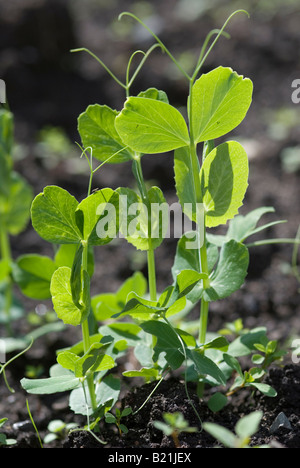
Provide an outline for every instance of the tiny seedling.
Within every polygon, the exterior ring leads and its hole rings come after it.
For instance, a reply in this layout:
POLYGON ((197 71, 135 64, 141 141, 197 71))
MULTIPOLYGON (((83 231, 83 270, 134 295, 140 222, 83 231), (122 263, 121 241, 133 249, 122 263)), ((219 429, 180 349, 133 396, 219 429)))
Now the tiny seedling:
MULTIPOLYGON (((18 442, 14 439, 8 439, 5 434, 1 433, 0 434, 0 447, 3 446, 7 446, 14 445, 18 442)), ((3 427, 8 420, 7 418, 4 418, 0 419, 0 429, 3 427)))
POLYGON ((132 413, 132 408, 128 407, 122 410, 122 411, 118 408, 115 409, 115 415, 111 414, 113 413, 107 412, 105 415, 105 422, 110 424, 114 424, 117 426, 119 433, 120 437, 122 434, 126 434, 128 433, 128 429, 126 425, 122 423, 121 424, 121 419, 128 416, 132 413))
POLYGON ((245 416, 238 421, 235 427, 235 433, 217 424, 208 422, 203 424, 203 429, 211 435, 227 448, 269 448, 269 446, 267 445, 251 447, 250 445, 251 441, 251 437, 258 431, 261 420, 263 415, 261 411, 256 411, 245 416))
POLYGON ((79 426, 75 423, 65 423, 61 420, 54 420, 49 423, 47 428, 49 432, 50 433, 45 436, 44 441, 45 444, 50 443, 56 440, 64 440, 68 435, 69 431, 78 427, 79 426))
POLYGON ((199 430, 195 427, 190 427, 188 422, 185 419, 182 413, 178 412, 173 413, 164 413, 163 418, 165 422, 159 421, 154 421, 154 426, 158 429, 162 431, 166 436, 171 436, 173 440, 174 444, 176 448, 180 448, 180 443, 179 438, 180 434, 185 432, 190 433, 196 432, 199 430))

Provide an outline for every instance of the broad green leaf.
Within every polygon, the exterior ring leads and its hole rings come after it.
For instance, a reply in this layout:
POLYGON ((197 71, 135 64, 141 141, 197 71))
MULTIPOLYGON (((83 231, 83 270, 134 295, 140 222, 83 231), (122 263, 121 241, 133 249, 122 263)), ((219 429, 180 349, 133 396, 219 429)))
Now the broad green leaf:
POLYGON ((226 385, 226 378, 222 371, 211 359, 204 355, 201 351, 197 350, 187 350, 187 354, 189 358, 194 362, 195 368, 200 375, 208 375, 212 377, 220 384, 226 385))
POLYGON ((76 361, 75 366, 75 375, 80 378, 85 377, 88 371, 93 372, 99 372, 105 370, 111 369, 115 366, 115 362, 113 358, 105 354, 107 346, 100 343, 93 343, 90 348, 81 358, 76 361))
POLYGON ((109 188, 105 188, 94 193, 83 200, 76 209, 77 223, 83 225, 83 239, 89 242, 90 245, 103 245, 109 243, 114 238, 116 238, 118 229, 118 218, 119 198, 118 194, 109 188))
POLYGON ((160 376, 158 369, 152 368, 146 368, 144 367, 139 370, 134 370, 122 372, 125 377, 141 377, 147 380, 154 380, 159 378, 160 376))
POLYGON ((210 287, 203 291, 203 298, 207 301, 213 301, 225 298, 240 288, 244 282, 247 273, 249 261, 249 255, 248 250, 244 245, 233 240, 231 240, 223 245, 221 249, 219 261, 215 270, 210 279, 210 287))
POLYGON ((67 351, 60 352, 57 357, 57 361, 63 368, 72 371, 74 374, 77 361, 81 358, 79 356, 67 350, 67 351))
POLYGON ((136 346, 141 340, 139 336, 141 329, 137 324, 126 322, 114 322, 114 323, 100 327, 100 331, 103 335, 107 335, 112 337, 115 341, 122 340, 126 340, 128 346, 136 346))
POLYGON ((180 147, 189 145, 189 135, 186 123, 179 111, 167 103, 153 99, 137 97, 130 97, 125 103, 125 107, 115 120, 116 129, 125 144, 131 146, 129 147, 138 152, 151 154, 166 152, 180 147))
POLYGON ((226 428, 214 423, 203 423, 203 427, 206 432, 207 432, 223 444, 225 447, 230 448, 235 448, 235 444, 236 438, 234 434, 226 428))
POLYGON ((260 342, 262 339, 266 338, 266 327, 258 327, 240 336, 233 341, 229 346, 228 353, 232 356, 244 356, 249 355, 252 351, 256 351, 256 344, 260 342))
POLYGON ((211 411, 216 412, 220 411, 227 403, 227 397, 223 394, 221 392, 217 392, 213 394, 213 395, 208 401, 207 405, 211 411))
POLYGON ((167 361, 170 366, 173 370, 179 368, 182 364, 185 358, 182 347, 182 343, 177 334, 170 326, 162 322, 150 320, 141 324, 141 328, 146 332, 157 337, 157 341, 154 350, 153 359, 155 363, 158 359, 160 354, 164 353, 167 361))
POLYGON ((80 379, 76 377, 71 372, 65 371, 65 373, 61 375, 42 379, 32 379, 22 378, 21 383, 22 387, 30 394, 55 394, 61 392, 69 391, 74 389, 80 386, 80 379))
POLYGON ((51 297, 50 286, 51 279, 56 269, 55 263, 49 257, 33 254, 27 254, 19 257, 16 262, 13 268, 13 274, 14 278, 24 295, 34 299, 38 299, 43 300, 51 297))
POLYGON ((30 218, 30 208, 33 198, 33 194, 32 189, 25 179, 16 172, 12 171, 9 177, 9 180, 7 184, 7 196, 0 195, 0 223, 5 225, 8 232, 13 235, 17 235, 24 230, 30 218))
POLYGON ((255 411, 245 416, 238 421, 235 427, 235 431, 238 436, 243 439, 253 436, 258 430, 263 414, 261 411, 255 411))
POLYGON ((206 214, 206 227, 213 227, 224 224, 238 213, 238 210, 242 204, 248 185, 248 160, 246 152, 240 144, 234 141, 230 141, 222 144, 215 148, 205 159, 201 169, 200 174, 203 196, 203 201, 206 214))
POLYGON ((134 292, 139 296, 144 296, 146 292, 147 288, 147 282, 144 277, 142 273, 136 271, 131 277, 127 279, 115 294, 111 293, 105 293, 97 295, 92 298, 91 304, 93 311, 95 317, 97 321, 101 321, 105 320, 122 311, 125 306, 128 294, 134 292))
POLYGON ((49 186, 44 189, 43 193, 39 194, 33 201, 31 212, 32 216, 32 224, 37 233, 45 240, 51 243, 58 244, 77 244, 81 241, 82 235, 76 221, 75 212, 78 206, 77 200, 65 190, 56 186, 49 186))
POLYGON ((79 116, 78 123, 78 129, 83 145, 86 149, 91 148, 93 157, 101 161, 105 161, 117 152, 120 152, 108 161, 110 163, 119 163, 128 161, 134 158, 134 154, 129 148, 123 149, 126 145, 122 141, 115 128, 115 120, 118 112, 105 105, 91 105, 79 116))
POLYGON ((120 204, 120 232, 126 239, 130 243, 140 250, 149 250, 149 248, 157 249, 162 242, 167 233, 169 225, 168 223, 169 219, 168 205, 161 190, 157 187, 152 187, 148 192, 149 206, 143 202, 140 196, 134 191, 128 188, 118 188, 120 204))
MULTIPOLYGON (((88 298, 81 296, 82 308, 78 308, 74 303, 72 298, 71 283, 71 269, 68 267, 60 267, 55 272, 52 277, 50 289, 51 292, 54 309, 58 317, 66 324, 76 326, 81 324, 86 318, 89 312, 89 306, 86 301, 88 298)), ((86 272, 84 272, 85 282, 87 281, 86 272)), ((87 289, 87 286, 83 289, 87 289)))
POLYGON ((276 390, 269 385, 268 384, 260 383, 253 382, 252 384, 251 382, 251 386, 253 386, 259 390, 260 392, 269 397, 273 397, 273 398, 277 396, 277 394, 276 390))
POLYGON ((201 76, 195 83, 192 90, 192 103, 193 125, 194 138, 196 142, 202 142, 215 139, 228 133, 240 124, 245 117, 252 100, 253 85, 250 79, 240 76, 230 68, 218 67, 210 72, 201 76))

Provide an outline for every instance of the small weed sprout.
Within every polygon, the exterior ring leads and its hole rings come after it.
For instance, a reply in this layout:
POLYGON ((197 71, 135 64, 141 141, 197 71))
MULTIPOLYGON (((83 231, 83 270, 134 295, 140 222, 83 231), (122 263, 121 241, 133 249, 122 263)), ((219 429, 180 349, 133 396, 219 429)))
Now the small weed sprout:
MULTIPOLYGON (((15 445, 18 442, 14 439, 8 439, 5 434, 1 433, 0 434, 0 447, 3 446, 15 445)), ((4 418, 0 419, 0 429, 3 427, 8 420, 7 418, 4 418)))
POLYGON ((126 425, 122 423, 121 424, 121 419, 128 416, 132 413, 132 408, 130 407, 124 408, 126 409, 121 410, 118 408, 115 409, 115 415, 111 414, 113 413, 107 412, 105 415, 105 422, 109 424, 114 424, 117 426, 119 433, 120 437, 122 434, 126 434, 128 433, 128 429, 126 425))
POLYGON ((164 413, 163 418, 165 422, 159 421, 154 421, 154 427, 162 431, 166 436, 171 436, 173 440, 174 444, 176 448, 180 448, 180 443, 179 438, 180 434, 185 432, 190 433, 196 432, 199 430, 195 427, 190 427, 188 422, 185 419, 182 413, 178 412, 172 413, 164 413))

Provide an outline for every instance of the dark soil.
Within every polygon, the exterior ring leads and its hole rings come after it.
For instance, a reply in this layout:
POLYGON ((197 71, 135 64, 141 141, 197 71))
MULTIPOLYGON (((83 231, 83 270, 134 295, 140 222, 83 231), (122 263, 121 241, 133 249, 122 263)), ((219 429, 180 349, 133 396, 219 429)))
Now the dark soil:
MULTIPOLYGON (((17 9, 19 2, 11 1, 7 7, 1 5, 0 35, 1 73, 8 85, 11 106, 16 118, 16 139, 27 150, 16 162, 16 167, 39 193, 45 185, 54 183, 68 190, 79 199, 85 196, 88 178, 85 171, 76 171, 72 160, 59 160, 51 167, 46 164, 35 141, 37 131, 47 124, 62 126, 73 141, 78 141, 76 118, 87 106, 95 101, 121 109, 123 95, 103 72, 96 69, 85 59, 67 58, 70 47, 85 46, 93 48, 109 64, 113 56, 121 57, 141 46, 136 34, 123 41, 113 43, 114 52, 106 47, 112 38, 105 28, 122 11, 134 4, 129 0, 116 9, 100 9, 79 18, 67 6, 70 2, 51 2, 35 2, 27 0, 17 9), (96 24, 102 32, 94 35, 89 31, 97 31, 96 24), (44 37, 58 38, 50 43, 44 37), (34 28, 37 20, 41 27, 34 28)), ((300 146, 300 108, 291 102, 291 81, 300 77, 300 59, 299 12, 280 8, 269 15, 255 7, 250 20, 236 21, 230 29, 232 40, 223 40, 206 63, 207 69, 220 65, 229 66, 253 80, 255 89, 253 104, 245 122, 234 133, 242 138, 250 158, 250 180, 242 214, 260 206, 273 206, 277 213, 266 216, 266 222, 284 218, 288 222, 271 228, 263 235, 269 238, 295 236, 299 223, 300 177, 299 170, 287 172, 282 165, 283 150, 300 146), (295 117, 282 123, 278 113, 283 108, 295 117)), ((270 339, 279 340, 281 346, 287 347, 292 339, 300 335, 300 302, 299 285, 290 268, 292 252, 292 245, 279 244, 251 249, 249 274, 243 288, 228 299, 212 304, 208 331, 217 331, 227 323, 242 317, 245 327, 266 326, 270 339)), ((293 364, 289 353, 283 363, 272 367, 267 380, 277 391, 277 397, 269 398, 246 391, 232 396, 227 407, 213 415, 198 398, 194 387, 189 384, 189 395, 203 422, 214 421, 232 430, 239 418, 257 409, 263 410, 263 418, 259 431, 252 440, 253 445, 268 444, 276 448, 300 448, 300 364, 293 364), (282 427, 271 433, 271 428, 279 413, 284 413, 290 424, 289 428, 282 427)), ((55 350, 74 344, 80 339, 79 331, 68 328, 59 335, 51 334, 35 342, 31 350, 19 359, 8 369, 7 378, 15 393, 11 394, 0 379, 0 418, 9 418, 4 430, 8 437, 18 439, 14 448, 39 448, 39 442, 29 419, 26 403, 27 398, 36 425, 43 438, 47 432, 47 426, 51 420, 59 419, 84 425, 86 420, 69 412, 67 395, 40 397, 26 394, 19 385, 26 366, 43 364, 44 376, 55 361, 55 350)), ((104 447, 87 432, 73 432, 64 440, 51 443, 48 448, 170 448, 174 446, 171 438, 165 436, 152 425, 155 420, 161 420, 164 412, 181 411, 191 426, 199 426, 199 421, 186 394, 184 383, 178 376, 173 376, 161 384, 141 411, 125 420, 130 432, 120 438, 112 425, 102 425, 100 437, 108 443, 104 447)), ((153 1, 155 13, 161 18, 163 38, 172 50, 182 51, 193 47, 202 42, 206 33, 224 20, 223 9, 217 14, 211 11, 187 25, 183 19, 174 16, 177 0, 153 1)), ((137 266, 146 274, 145 258, 137 257, 134 250, 122 240, 96 251, 97 266, 92 287, 95 293, 115 291, 137 266)), ((153 57, 151 71, 141 75, 136 87, 142 89, 153 85, 165 90, 174 105, 185 105, 187 87, 180 79, 166 80, 166 57, 158 54, 153 57)), ((144 176, 161 187, 170 203, 175 201, 172 154, 143 158, 144 176)), ((106 166, 94 179, 95 187, 133 185, 131 169, 127 164, 120 166, 106 166)), ((52 249, 40 240, 29 224, 26 231, 12 240, 13 256, 33 252, 52 255, 52 249)), ((170 283, 176 241, 169 238, 157 251, 158 286, 160 291, 170 283)), ((120 405, 138 409, 150 394, 154 384, 133 387, 124 378, 120 405)), ((190 448, 211 448, 217 442, 204 431, 180 436, 181 447, 190 448)), ((30 327, 25 319, 13 325, 15 333, 21 335, 29 331, 30 327)), ((38 305, 16 292, 28 313, 38 305)), ((123 361, 115 372, 123 372, 123 361)), ((124 69, 117 60, 114 67, 124 69)))

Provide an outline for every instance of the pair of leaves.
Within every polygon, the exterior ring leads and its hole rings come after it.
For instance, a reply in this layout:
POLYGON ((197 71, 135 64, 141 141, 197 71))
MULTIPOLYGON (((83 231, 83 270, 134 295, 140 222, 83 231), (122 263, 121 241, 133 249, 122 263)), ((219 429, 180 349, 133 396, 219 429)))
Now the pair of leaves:
MULTIPOLYGON (((106 161, 110 163, 121 163, 135 159, 135 149, 131 148, 130 143, 124 143, 115 126, 116 119, 118 112, 105 105, 94 104, 88 107, 78 118, 78 130, 84 147, 91 149, 93 157, 101 161, 106 161)), ((168 103, 168 99, 165 93, 154 88, 151 88, 138 94, 138 99, 157 100, 164 103, 168 103)))
MULTIPOLYGON (((193 86, 190 98, 193 118, 193 127, 194 141, 198 143, 214 139, 226 134, 235 128, 243 120, 250 105, 252 97, 252 82, 238 75, 229 68, 220 67, 199 78, 193 86)), ((116 117, 115 124, 118 133, 121 137, 123 142, 138 152, 151 154, 156 153, 162 153, 189 145, 190 138, 187 126, 183 117, 178 110, 167 103, 157 100, 141 97, 131 97, 126 101, 123 111, 116 117)))
POLYGON ((67 191, 57 186, 48 186, 34 199, 31 211, 33 227, 41 237, 51 243, 58 244, 78 244, 83 241, 87 242, 91 245, 103 245, 108 243, 116 236, 118 216, 118 196, 112 189, 108 188, 96 192, 86 198, 80 203, 67 191), (113 209, 112 216, 109 216, 108 229, 105 236, 99 236, 98 224, 101 218, 108 208, 113 209))

